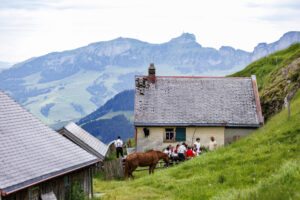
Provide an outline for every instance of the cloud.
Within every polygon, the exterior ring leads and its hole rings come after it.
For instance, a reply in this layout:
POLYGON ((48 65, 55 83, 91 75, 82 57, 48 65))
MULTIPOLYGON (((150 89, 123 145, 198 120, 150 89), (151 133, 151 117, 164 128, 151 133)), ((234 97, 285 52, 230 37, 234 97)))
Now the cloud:
POLYGON ((298 10, 299 12, 300 6, 300 2, 298 1, 290 1, 286 0, 288 1, 260 1, 254 2, 256 1, 247 2, 246 5, 251 8, 255 8, 272 9, 283 9, 298 10))
POLYGON ((12 62, 21 61, 31 57, 38 56, 54 51, 61 51, 86 45, 93 42, 109 40, 122 36, 134 38, 153 43, 162 43, 180 35, 183 31, 194 33, 199 43, 203 46, 218 48, 223 45, 230 46, 252 52, 254 46, 261 42, 272 42, 278 39, 287 31, 300 29, 299 14, 294 7, 299 5, 298 1, 289 1, 268 0, 264 1, 254 0, 250 1, 246 0, 212 0, 208 1, 190 0, 186 1, 180 0, 108 0, 10 0, 1 0, 0 9, 0 60, 12 62))
POLYGON ((30 9, 28 10, 40 8, 45 7, 43 8, 49 7, 49 5, 51 1, 45 0, 38 0, 40 1, 32 0, 1 0, 0 9, 30 9))
POLYGON ((295 21, 299 21, 300 15, 300 2, 298 1, 293 1, 289 0, 283 1, 279 1, 275 0, 271 1, 270 0, 264 1, 254 1, 248 2, 245 5, 255 12, 259 12, 258 13, 255 17, 256 19, 265 21, 269 21, 273 23, 277 23, 282 22, 280 23, 295 21))
POLYGON ((93 9, 107 9, 119 7, 119 3, 115 4, 109 2, 113 2, 114 0, 110 1, 106 1, 106 2, 102 0, 97 1, 95 0, 37 0, 1 0, 0 9, 16 9, 29 10, 44 9, 51 10, 49 9, 57 10, 78 9, 86 9, 84 10, 93 9))

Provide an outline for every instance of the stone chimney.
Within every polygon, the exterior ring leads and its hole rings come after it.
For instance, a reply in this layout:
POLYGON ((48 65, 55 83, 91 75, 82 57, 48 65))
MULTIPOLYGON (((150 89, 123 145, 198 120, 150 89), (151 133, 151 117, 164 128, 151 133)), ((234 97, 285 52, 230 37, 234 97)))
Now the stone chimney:
POLYGON ((155 83, 156 78, 155 71, 154 63, 150 63, 150 65, 148 69, 148 75, 151 82, 151 83, 155 83))

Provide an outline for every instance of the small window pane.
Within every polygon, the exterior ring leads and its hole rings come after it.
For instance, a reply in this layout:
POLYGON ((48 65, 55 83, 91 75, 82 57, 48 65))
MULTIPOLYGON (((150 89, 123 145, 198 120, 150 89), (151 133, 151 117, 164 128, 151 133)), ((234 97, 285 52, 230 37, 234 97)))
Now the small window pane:
POLYGON ((174 129, 172 128, 167 128, 166 131, 166 140, 172 141, 173 139, 174 141, 174 129))

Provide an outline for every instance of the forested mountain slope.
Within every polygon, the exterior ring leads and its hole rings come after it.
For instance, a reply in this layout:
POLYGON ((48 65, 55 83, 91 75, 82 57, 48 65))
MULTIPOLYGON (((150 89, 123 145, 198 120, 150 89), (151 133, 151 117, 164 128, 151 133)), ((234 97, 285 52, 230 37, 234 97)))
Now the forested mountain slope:
POLYGON ((103 141, 103 142, 108 143, 113 140, 117 139, 117 136, 121 136, 123 140, 134 137, 133 117, 134 103, 134 90, 127 90, 118 94, 108 101, 102 106, 95 111, 83 118, 76 123, 84 129, 103 141))

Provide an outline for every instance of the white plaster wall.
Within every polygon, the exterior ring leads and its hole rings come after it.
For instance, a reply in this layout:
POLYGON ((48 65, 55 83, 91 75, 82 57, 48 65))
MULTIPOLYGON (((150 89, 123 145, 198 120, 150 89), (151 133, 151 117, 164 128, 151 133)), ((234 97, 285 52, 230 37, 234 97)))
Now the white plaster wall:
POLYGON ((186 130, 186 141, 187 145, 191 145, 194 144, 195 141, 199 136, 201 145, 207 147, 210 141, 211 136, 214 136, 218 146, 223 146, 224 144, 224 127, 188 127, 186 130))
MULTIPOLYGON (((143 127, 137 127, 137 151, 139 152, 143 152, 146 150, 150 149, 161 150, 171 144, 171 145, 176 146, 177 143, 182 143, 180 142, 164 142, 165 128, 167 127, 147 127, 150 131, 150 135, 147 137, 144 136, 143 127)), ((201 141, 201 145, 207 147, 209 143, 211 135, 212 136, 214 136, 218 146, 223 146, 224 144, 224 127, 187 127, 186 130, 186 142, 188 146, 192 145, 195 141, 197 137, 199 137, 201 141)), ((175 128, 177 127, 172 127, 175 128)))

